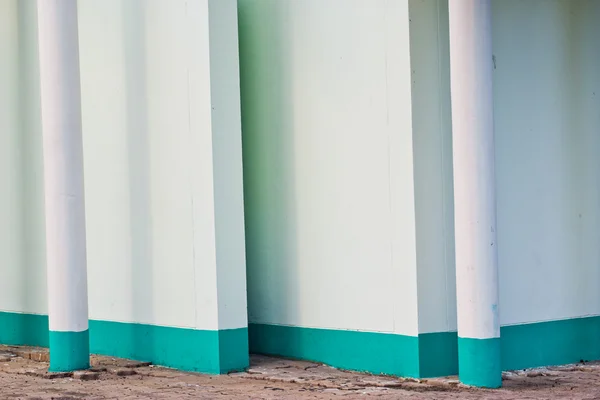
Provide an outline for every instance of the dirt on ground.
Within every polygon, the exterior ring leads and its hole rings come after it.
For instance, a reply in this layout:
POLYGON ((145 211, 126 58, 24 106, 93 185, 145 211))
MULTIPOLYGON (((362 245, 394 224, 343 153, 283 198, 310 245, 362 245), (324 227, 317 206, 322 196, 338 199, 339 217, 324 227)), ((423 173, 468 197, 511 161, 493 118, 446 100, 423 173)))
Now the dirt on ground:
POLYGON ((509 372, 504 374, 502 389, 486 390, 463 387, 455 377, 422 380, 404 379, 342 371, 316 363, 286 360, 254 355, 251 360, 252 367, 246 372, 219 376, 213 376, 182 372, 133 361, 97 356, 92 356, 92 370, 65 374, 48 374, 48 355, 45 349, 0 346, 0 399, 56 400, 109 399, 332 399, 340 398, 349 399, 585 399, 600 399, 600 364, 581 364, 550 368, 509 372))

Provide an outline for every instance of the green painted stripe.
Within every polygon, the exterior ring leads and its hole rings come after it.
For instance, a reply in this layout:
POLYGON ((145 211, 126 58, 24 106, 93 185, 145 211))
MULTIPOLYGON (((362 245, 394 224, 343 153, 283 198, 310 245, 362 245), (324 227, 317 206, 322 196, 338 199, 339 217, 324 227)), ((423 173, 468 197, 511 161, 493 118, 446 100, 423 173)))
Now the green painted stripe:
MULTIPOLYGON (((333 366, 360 371, 421 378, 454 375, 458 374, 458 359, 457 332, 447 332, 420 334, 417 342, 415 337, 375 333, 289 327, 263 324, 249 324, 251 352, 324 362, 333 366), (374 344, 380 336, 384 339, 380 345, 374 344), (418 347, 418 363, 417 363, 414 349, 418 347)), ((502 370, 512 370, 573 363, 583 360, 600 360, 600 316, 501 327, 501 360, 502 370)))
POLYGON ((275 355, 321 362, 344 369, 400 376, 419 377, 419 366, 418 337, 391 334, 340 330, 317 329, 261 324, 249 324, 250 350, 254 353, 275 355))
POLYGON ((89 332, 86 330, 79 332, 71 332, 49 331, 50 362, 49 371, 54 372, 64 372, 88 369, 90 365, 89 362, 90 358, 89 345, 89 332))
POLYGON ((245 370, 249 365, 248 329, 246 328, 239 329, 219 330, 219 341, 220 373, 225 373, 245 370))
POLYGON ((458 337, 458 344, 459 377, 461 382, 467 385, 489 388, 500 388, 502 384, 501 352, 501 343, 500 338, 481 339, 465 338, 458 337))
MULTIPOLYGON (((504 371, 574 363, 582 361, 600 360, 600 316, 587 317, 508 326, 501 327, 501 364, 504 371)), ((443 336, 438 338, 435 351, 431 351, 433 344, 420 341, 422 377, 448 375, 448 368, 428 374, 427 366, 435 365, 435 358, 444 351, 456 358, 456 345, 457 335, 455 331, 433 334, 443 336), (423 361, 429 358, 429 363, 423 361), (428 353, 430 357, 424 358, 428 353)), ((457 365, 457 360, 446 363, 452 365, 457 365)), ((426 335, 419 335, 420 339, 426 335)))
POLYGON ((219 374, 242 370, 249 366, 248 345, 248 330, 244 328, 220 331, 187 329, 140 324, 91 320, 90 325, 90 340, 92 352, 100 354, 145 361, 182 370, 215 374, 219 374))
POLYGON ((49 328, 48 321, 48 317, 44 315, 40 315, 8 312, 0 312, 0 344, 19 346, 20 345, 44 347, 49 347, 49 339, 48 334, 49 328))
MULTIPOLYGON (((458 370, 456 332, 422 334, 417 337, 373 333, 301 328, 251 324, 250 329, 250 347, 253 352, 278 355, 324 362, 341 368, 403 376, 430 377, 456 374, 458 370), (340 332, 345 337, 338 342, 336 334, 340 332), (352 354, 358 354, 357 360, 352 360, 352 354)), ((90 321, 90 352, 153 362, 159 365, 191 371, 222 373, 244 369, 248 364, 247 329, 225 330, 215 336, 215 332, 103 321, 90 321), (219 356, 210 348, 216 348, 218 342, 219 356), (182 331, 173 334, 169 330, 182 331), (169 354, 172 347, 176 352, 169 354)), ((501 348, 502 370, 510 370, 573 363, 582 360, 600 360, 600 316, 501 327, 501 348)), ((11 345, 26 345, 48 347, 48 316, 0 312, 0 343, 11 345)))
POLYGON ((251 352, 322 362, 339 368, 381 374, 421 378, 454 375, 458 373, 457 348, 456 334, 451 332, 422 334, 417 337, 413 336, 382 333, 319 329, 260 324, 249 324, 251 352))
MULTIPOLYGON (((245 328, 215 331, 178 328, 129 323, 92 320, 89 323, 89 340, 91 353, 151 362, 158 365, 189 371, 217 374, 243 370, 249 366, 248 345, 248 330, 245 328)), ((48 316, 0 312, 0 343, 10 345, 24 345, 49 347, 48 316)), ((54 355, 50 358, 54 361, 54 355)))
POLYGON ((502 355, 502 370, 512 370, 554 365, 561 365, 580 362, 582 360, 600 360, 600 316, 588 317, 501 327, 502 355))
POLYGON ((442 332, 438 333, 433 333, 419 334, 419 351, 420 373, 420 378, 426 378, 455 375, 458 374, 458 353, 457 334, 454 332, 442 332))

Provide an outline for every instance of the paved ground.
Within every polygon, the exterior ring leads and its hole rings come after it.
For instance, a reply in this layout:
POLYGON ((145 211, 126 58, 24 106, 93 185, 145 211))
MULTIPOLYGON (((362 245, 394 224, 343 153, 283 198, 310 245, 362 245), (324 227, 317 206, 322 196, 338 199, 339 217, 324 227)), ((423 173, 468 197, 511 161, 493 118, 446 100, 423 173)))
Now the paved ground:
POLYGON ((345 372, 314 363, 284 360, 257 356, 252 358, 252 366, 248 372, 221 376, 208 376, 181 372, 130 361, 103 357, 92 357, 93 371, 80 374, 47 374, 47 353, 40 349, 4 347, 0 346, 0 399, 52 399, 57 400, 108 399, 334 399, 342 397, 346 399, 565 399, 600 399, 600 364, 574 365, 556 368, 522 371, 504 374, 504 389, 492 391, 461 387, 454 378, 417 381, 345 372))

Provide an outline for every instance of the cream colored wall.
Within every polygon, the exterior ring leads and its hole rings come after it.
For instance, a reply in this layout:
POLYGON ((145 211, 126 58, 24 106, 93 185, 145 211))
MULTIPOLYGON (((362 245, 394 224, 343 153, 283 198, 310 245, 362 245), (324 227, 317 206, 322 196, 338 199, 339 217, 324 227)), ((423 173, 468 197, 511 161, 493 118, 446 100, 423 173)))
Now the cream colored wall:
MULTIPOLYGON (((451 161, 446 2, 438 1, 331 0, 327 4, 315 1, 240 0, 244 93, 250 313, 252 322, 407 333, 455 330, 451 161), (411 19, 409 39, 406 20, 411 19)), ((235 40, 223 25, 207 23, 207 13, 232 12, 233 2, 211 2, 212 11, 192 2, 80 0, 80 28, 89 249, 91 318, 193 327, 235 327, 244 323, 242 281, 229 279, 242 273, 241 195, 229 195, 240 183, 240 166, 228 163, 230 137, 205 133, 235 131, 237 103, 227 101, 236 82, 223 80, 222 92, 207 81, 232 67, 234 55, 219 53, 217 43, 235 40), (241 297, 215 301, 216 286, 223 284, 241 297), (233 198, 233 215, 220 207, 217 198, 233 198), (235 236, 235 252, 218 239, 235 236), (219 264, 227 266, 220 275, 205 266, 219 264), (222 231, 217 227, 211 207, 224 222, 222 231), (216 178, 237 184, 229 188, 214 183, 216 178), (210 71, 203 56, 212 50, 210 71)), ((503 325, 598 314, 598 208, 599 94, 598 2, 589 0, 494 0, 495 103, 501 315, 503 325)), ((0 311, 46 313, 41 146, 34 0, 3 0, 0 4, 0 168, 0 311)))
MULTIPOLYGON (((240 12, 242 25, 247 187, 247 218, 249 225, 249 294, 251 322, 388 331, 393 301, 413 311, 414 290, 403 292, 406 297, 394 297, 384 256, 388 249, 365 247, 373 241, 384 240, 384 224, 374 225, 378 214, 385 221, 384 191, 375 186, 377 177, 385 176, 385 152, 376 148, 383 118, 369 107, 371 101, 382 101, 379 110, 386 110, 385 97, 398 88, 388 83, 388 91, 372 91, 382 70, 375 67, 387 46, 402 47, 375 33, 391 20, 400 25, 401 15, 388 10, 379 22, 370 24, 372 13, 404 3, 347 2, 342 12, 334 0, 317 13, 310 2, 297 3, 242 0, 240 12), (336 31, 328 30, 331 14, 335 14, 336 31), (353 142, 362 130, 368 143, 353 142), (360 274, 368 258, 371 275, 360 274), (355 59, 342 52, 351 46, 355 59), (342 310, 359 310, 352 317, 342 310), (355 242, 342 241, 350 233, 355 242), (361 292, 360 303, 351 294, 361 292)), ((592 1, 493 1, 494 72, 501 318, 502 325, 598 315, 598 292, 598 199, 600 192, 596 155, 600 149, 597 87, 600 56, 595 44, 600 3, 592 1)), ((399 57, 411 66, 411 88, 403 88, 405 96, 411 89, 412 113, 406 116, 407 107, 390 113, 411 121, 414 153, 414 191, 418 277, 418 332, 423 333, 456 330, 456 307, 454 265, 452 163, 447 2, 439 0, 410 1, 410 60, 405 48, 399 57)), ((402 285, 393 281, 399 293, 402 285)))
POLYGON ((84 138, 91 318, 205 329, 241 328, 246 326, 245 270, 239 94, 235 0, 190 2, 156 0, 110 1, 81 0, 79 4, 84 138))
POLYGON ((448 2, 439 0, 410 0, 410 21, 412 83, 415 197, 418 279, 419 333, 456 331, 456 291, 454 237, 454 220, 451 111, 448 24, 448 2))
MULTIPOLYGON (((80 0, 78 4, 84 148, 90 318, 203 329, 245 328, 246 322, 245 263, 236 0, 201 1, 197 2, 156 0, 106 1, 80 0)), ((4 221, 0 230, 0 311, 46 313, 46 302, 43 221, 43 194, 35 0, 5 0, 0 3, 0 88, 0 158, 3 165, 0 169, 0 218, 4 221)))
MULTIPOLYGON (((600 162, 597 155, 600 151, 600 96, 600 77, 597 73, 600 63, 600 50, 595 43, 599 33, 600 3, 596 1, 493 0, 494 101, 496 157, 498 239, 500 282, 500 315, 502 325, 508 325, 580 317, 599 314, 600 255, 597 244, 600 237, 600 162)), ((413 121, 415 140, 415 187, 419 284, 419 332, 455 331, 456 303, 454 289, 453 240, 452 204, 451 126, 449 112, 447 2, 434 0, 411 2, 411 59, 413 67, 413 121)))
POLYGON ((410 65, 409 50, 408 1, 337 0, 319 1, 239 0, 245 172, 249 305, 249 322, 307 327, 417 334, 417 301, 410 65))
POLYGON ((47 313, 46 300, 45 248, 42 150, 39 99, 39 77, 37 59, 37 33, 35 21, 35 0, 2 0, 0 4, 0 222, 0 307, 0 311, 23 312, 42 314, 47 313))
POLYGON ((600 32, 600 3, 596 1, 569 0, 557 1, 497 1, 493 2, 493 42, 496 68, 494 72, 497 179, 498 189, 498 234, 501 320, 504 325, 600 314, 600 255, 598 244, 600 237, 600 118, 600 48, 596 45, 600 32))

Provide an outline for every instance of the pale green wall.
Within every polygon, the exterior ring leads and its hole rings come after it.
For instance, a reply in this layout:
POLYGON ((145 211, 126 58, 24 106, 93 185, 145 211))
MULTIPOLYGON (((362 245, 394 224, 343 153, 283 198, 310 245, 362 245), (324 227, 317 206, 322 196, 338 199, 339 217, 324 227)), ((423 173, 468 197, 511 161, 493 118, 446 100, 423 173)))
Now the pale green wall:
POLYGON ((39 96, 39 81, 37 47, 37 32, 35 22, 35 0, 2 0, 0 4, 0 222, 0 307, 0 311, 12 311, 42 314, 47 313, 46 304, 45 243, 43 204, 43 177, 39 96))
MULTIPOLYGON (((324 1, 239 0, 243 92, 247 241, 250 322, 258 323, 410 334, 455 331, 452 174, 446 1, 329 0, 324 1)), ((231 195, 240 184, 240 167, 226 160, 240 157, 239 149, 226 147, 239 123, 234 81, 221 80, 223 87, 209 86, 207 77, 227 72, 235 77, 234 53, 222 54, 217 42, 229 47, 235 39, 223 24, 208 24, 205 15, 185 1, 80 1, 80 26, 91 318, 200 328, 244 326, 245 319, 242 259, 241 193, 231 195), (216 303, 215 292, 221 283, 235 296, 216 303), (215 229, 215 208, 224 230, 215 229), (223 275, 207 267, 220 263, 223 275), (212 73, 203 56, 210 51, 212 73), (215 177, 234 186, 215 185, 215 177), (210 138, 211 128, 223 133, 210 138), (232 238, 235 250, 225 244, 232 238)), ((599 268, 600 131, 600 49, 596 44, 600 31, 600 3, 590 0, 493 0, 494 101, 496 140, 501 321, 503 326, 600 314, 599 268)), ((0 311, 46 313, 41 144, 34 0, 0 1, 0 227, 0 311)), ((235 3, 214 1, 212 13, 226 12, 235 3)))
MULTIPOLYGON (((389 331, 389 326, 374 321, 390 321, 390 302, 397 300, 412 310, 412 300, 390 294, 389 260, 377 257, 390 252, 384 248, 369 250, 360 247, 384 238, 383 224, 372 225, 387 207, 380 203, 387 195, 372 185, 389 172, 377 164, 388 157, 384 151, 370 152, 386 127, 378 124, 385 118, 370 107, 372 102, 385 110, 386 97, 397 88, 390 83, 387 91, 368 91, 385 72, 375 67, 392 40, 384 35, 384 18, 375 24, 369 18, 386 5, 375 2, 329 2, 317 12, 310 3, 241 0, 244 92, 249 272, 250 322, 389 331), (363 262, 369 265, 370 275, 361 275, 363 262), (346 320, 344 310, 359 310, 346 320), (357 59, 351 59, 342 51, 350 49, 357 59), (356 305, 352 293, 364 294, 356 305), (329 30, 330 19, 335 19, 336 30, 329 30), (362 134, 368 144, 353 141, 362 134), (349 233, 355 241, 342 242, 349 233)), ((598 229, 600 184, 596 154, 600 151, 598 99, 600 52, 595 45, 599 29, 600 3, 592 1, 494 0, 493 5, 494 99, 496 142, 501 323, 505 325, 570 318, 600 314, 598 229)), ((402 89, 405 95, 411 91, 412 114, 406 115, 407 108, 389 112, 411 122, 414 154, 414 195, 416 230, 416 262, 418 266, 418 332, 456 331, 453 223, 452 163, 447 2, 434 0, 410 2, 410 58, 405 49, 398 56, 411 65, 411 87, 402 89)), ((402 25, 399 14, 387 12, 387 20, 402 25)), ((393 281, 397 292, 403 292, 398 280, 393 281)), ((402 229, 414 229, 403 220, 402 229)), ((405 134, 397 128, 390 136, 405 134)), ((413 190, 409 182, 403 194, 413 190)), ((405 269, 411 262, 401 261, 405 269)))
POLYGON ((416 261, 413 182, 411 95, 407 1, 321 0, 288 1, 270 0, 239 0, 239 4, 247 238, 249 317, 250 323, 397 333, 417 335, 416 261))
POLYGON ((600 167, 600 48, 596 40, 600 35, 600 2, 583 0, 543 1, 497 1, 493 3, 493 44, 496 63, 494 74, 494 89, 498 194, 498 235, 501 320, 504 325, 600 314, 600 167))
POLYGON ((418 281, 419 319, 419 332, 442 332, 456 330, 456 283, 455 274, 452 145, 448 24, 448 1, 431 0, 423 1, 410 0, 410 21, 411 47, 414 159, 418 281))
MULTIPOLYGON (((499 269, 500 277, 500 313, 502 326, 580 317, 600 314, 600 256, 597 245, 600 239, 600 178, 599 174, 600 130, 600 74, 600 52, 595 39, 600 33, 600 3, 596 1, 494 0, 493 7, 494 97, 496 156, 499 269)), ((451 331, 456 329, 453 255, 451 135, 447 11, 446 1, 411 1, 411 60, 413 67, 413 120, 415 143, 415 189, 419 283, 419 323, 421 332, 451 331)))
MULTIPOLYGON (((80 0, 78 4, 85 174, 89 296, 90 319, 140 323, 210 330, 247 327, 239 86, 236 0, 190 2, 157 0, 80 0)), ((2 0, 0 8, 0 220, 0 311, 46 314, 45 254, 39 84, 35 0, 2 0)))
POLYGON ((163 1, 80 0, 79 4, 82 95, 86 188, 91 318, 204 329, 227 329, 246 327, 245 267, 238 57, 235 1, 163 1))

